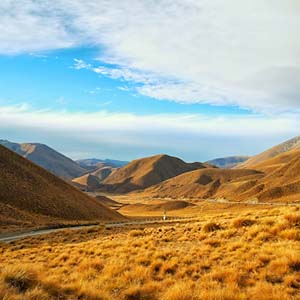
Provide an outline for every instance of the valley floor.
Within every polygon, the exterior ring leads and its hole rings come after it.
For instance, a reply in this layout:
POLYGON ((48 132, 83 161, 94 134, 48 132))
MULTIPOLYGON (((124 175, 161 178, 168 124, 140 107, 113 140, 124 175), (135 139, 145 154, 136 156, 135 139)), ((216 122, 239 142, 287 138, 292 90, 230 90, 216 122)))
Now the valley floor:
POLYGON ((136 300, 140 299, 187 300, 249 299, 270 300, 300 299, 300 210, 296 207, 284 207, 252 209, 245 207, 232 210, 218 208, 217 212, 202 213, 197 220, 180 222, 175 224, 163 224, 139 225, 116 228, 95 227, 76 231, 68 230, 0 245, 0 299, 11 300, 89 299, 94 300, 136 300))

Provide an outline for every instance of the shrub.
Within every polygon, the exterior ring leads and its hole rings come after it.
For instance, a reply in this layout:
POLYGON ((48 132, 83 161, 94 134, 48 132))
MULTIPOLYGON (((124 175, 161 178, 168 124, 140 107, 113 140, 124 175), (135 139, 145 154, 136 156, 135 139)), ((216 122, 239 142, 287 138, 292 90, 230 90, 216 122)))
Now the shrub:
POLYGON ((216 223, 212 222, 208 222, 210 223, 206 223, 203 227, 203 231, 206 232, 212 232, 222 229, 220 225, 216 223))
POLYGON ((9 286, 14 288, 18 290, 19 292, 24 293, 29 289, 30 289, 37 285, 37 273, 32 270, 16 267, 18 268, 13 268, 4 270, 3 274, 4 282, 9 286))
POLYGON ((256 223, 256 221, 251 219, 245 218, 238 218, 233 221, 233 227, 238 228, 244 227, 251 226, 256 223))
POLYGON ((131 237, 135 237, 142 236, 144 235, 144 231, 142 230, 132 230, 129 232, 129 236, 131 237))
POLYGON ((284 217, 287 222, 288 222, 290 226, 300 226, 300 214, 288 214, 290 215, 285 215, 284 217))
POLYGON ((161 298, 161 299, 168 300, 190 300, 194 299, 194 294, 192 286, 189 282, 178 282, 168 288, 161 298))

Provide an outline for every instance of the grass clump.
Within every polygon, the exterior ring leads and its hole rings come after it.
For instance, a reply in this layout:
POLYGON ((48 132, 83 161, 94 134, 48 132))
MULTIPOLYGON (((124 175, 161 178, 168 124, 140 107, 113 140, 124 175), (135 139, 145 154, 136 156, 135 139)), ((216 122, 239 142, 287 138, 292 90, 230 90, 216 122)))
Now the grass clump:
POLYGON ((220 224, 213 222, 209 222, 207 223, 203 226, 202 230, 207 233, 217 231, 217 230, 221 230, 222 228, 220 224))
POLYGON ((9 287, 15 288, 18 292, 23 293, 24 293, 29 289, 31 289, 36 286, 38 282, 37 279, 37 273, 34 271, 27 268, 16 267, 14 268, 5 268, 2 275, 4 283, 9 287))
POLYGON ((132 237, 137 237, 145 235, 144 231, 139 229, 135 230, 131 230, 129 233, 129 236, 132 237))
POLYGON ((248 227, 253 225, 257 222, 256 221, 248 218, 238 218, 233 221, 233 227, 236 228, 248 227))

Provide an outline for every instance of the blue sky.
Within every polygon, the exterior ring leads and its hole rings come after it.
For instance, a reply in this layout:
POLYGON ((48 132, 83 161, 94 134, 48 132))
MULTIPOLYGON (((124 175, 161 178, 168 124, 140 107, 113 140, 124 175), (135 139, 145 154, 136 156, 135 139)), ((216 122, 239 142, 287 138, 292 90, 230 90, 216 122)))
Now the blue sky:
MULTIPOLYGON (((107 67, 107 64, 95 60, 95 54, 99 55, 99 49, 83 48, 70 49, 9 56, 0 56, 1 69, 0 80, 4 88, 1 92, 2 104, 6 104, 13 105, 23 103, 28 103, 32 108, 41 109, 49 108, 56 109, 65 109, 71 111, 96 111, 101 109, 105 109, 114 112, 130 112, 140 114, 153 114, 166 112, 171 113, 201 113, 214 115, 223 114, 244 114, 249 113, 249 110, 240 108, 236 106, 231 106, 203 104, 188 104, 175 102, 167 99, 163 101, 137 93, 133 90, 136 84, 120 79, 113 79, 100 74, 100 75, 85 69, 76 69, 76 60, 83 60, 99 66, 103 66, 107 67)), ((110 66, 116 68, 116 65, 110 66)))
POLYGON ((80 1, 60 0, 54 3, 5 0, 0 5, 0 138, 20 142, 43 142, 73 158, 104 157, 129 160, 139 157, 162 153, 175 155, 189 161, 203 160, 230 155, 251 155, 284 140, 299 134, 300 94, 300 41, 297 30, 300 26, 298 5, 296 1, 247 1, 241 5, 232 0, 212 2, 206 1, 133 1, 129 4, 113 1, 91 0, 84 3, 80 1))

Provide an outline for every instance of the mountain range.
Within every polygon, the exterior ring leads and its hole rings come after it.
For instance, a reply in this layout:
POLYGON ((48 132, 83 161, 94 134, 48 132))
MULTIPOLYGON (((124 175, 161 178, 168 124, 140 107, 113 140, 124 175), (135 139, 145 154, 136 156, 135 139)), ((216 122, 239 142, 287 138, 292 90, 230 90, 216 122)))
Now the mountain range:
POLYGON ((220 168, 232 168, 243 162, 247 161, 250 157, 248 156, 230 156, 228 157, 218 158, 211 160, 207 161, 206 163, 216 166, 220 168))
POLYGON ((87 172, 87 170, 83 168, 75 162, 69 158, 51 148, 46 145, 38 143, 15 143, 5 140, 0 140, 0 144, 22 156, 26 158, 47 170, 53 174, 67 180, 80 176, 87 172))
POLYGON ((93 169, 101 167, 105 165, 105 166, 109 166, 113 168, 117 168, 122 167, 128 164, 129 163, 128 161, 124 161, 109 159, 99 159, 93 158, 91 159, 86 159, 76 160, 76 164, 77 163, 82 167, 86 169, 93 169))
MULTIPOLYGON (((219 168, 210 163, 188 163, 178 158, 163 154, 134 160, 122 167, 115 168, 97 160, 89 163, 94 169, 87 170, 75 162, 45 145, 33 143, 19 144, 1 140, 0 147, 0 230, 8 226, 29 226, 33 227, 60 221, 118 220, 125 217, 101 204, 101 201, 90 197, 57 176, 70 180, 75 175, 82 174, 74 179, 72 183, 78 187, 113 194, 127 194, 135 199, 135 196, 151 199, 162 199, 187 200, 216 199, 229 201, 258 202, 299 202, 300 190, 300 137, 296 137, 271 148, 240 163, 239 157, 219 159, 217 162, 227 168, 219 168), (234 163, 233 168, 228 168, 230 163, 234 163)), ((106 202, 111 201, 108 197, 106 202)))
MULTIPOLYGON (((0 140, 0 144, 35 163, 55 175, 65 180, 70 181, 75 178, 80 177, 90 172, 94 172, 104 167, 107 167, 111 169, 120 167, 125 165, 129 162, 109 159, 100 160, 102 159, 86 159, 75 161, 69 158, 55 150, 44 144, 38 143, 17 143, 11 142, 7 140, 0 140)), ((103 171, 103 175, 108 173, 103 171)))
POLYGON ((142 191, 143 195, 148 197, 175 198, 194 198, 198 199, 209 198, 222 198, 235 201, 245 201, 272 202, 281 201, 288 202, 299 201, 300 189, 300 159, 299 138, 296 137, 251 158, 244 163, 238 165, 233 169, 215 169, 207 168, 186 173, 169 179, 152 186, 142 191))

